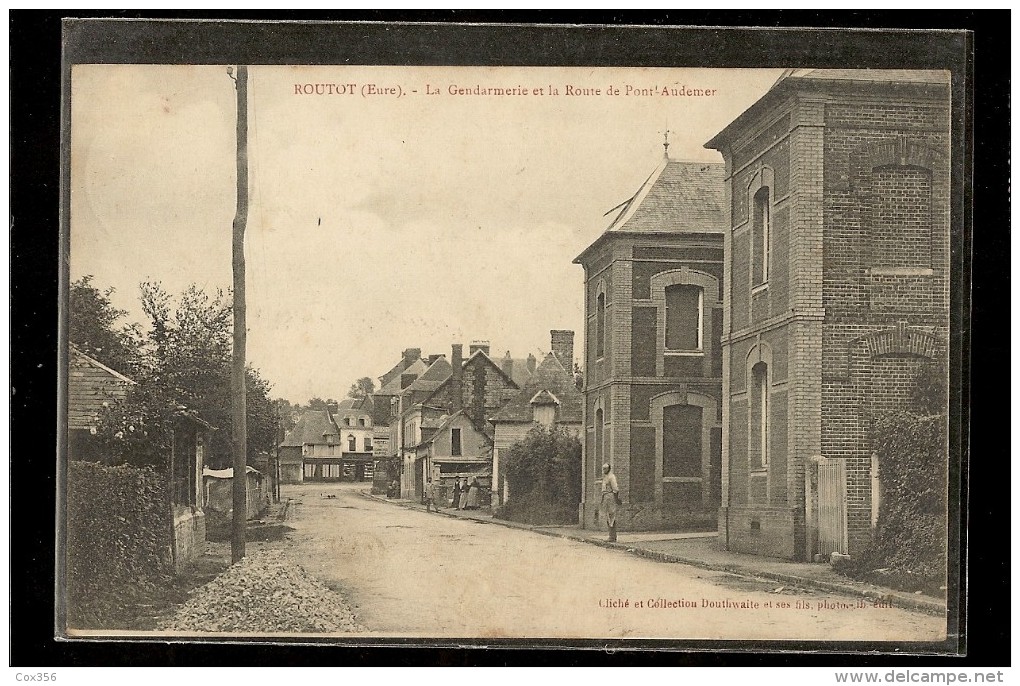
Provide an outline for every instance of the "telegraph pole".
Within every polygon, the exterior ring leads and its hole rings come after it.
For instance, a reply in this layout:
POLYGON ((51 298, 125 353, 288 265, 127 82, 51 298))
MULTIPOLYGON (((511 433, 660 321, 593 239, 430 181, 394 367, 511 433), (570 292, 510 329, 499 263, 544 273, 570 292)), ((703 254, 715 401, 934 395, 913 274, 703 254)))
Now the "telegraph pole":
POLYGON ((232 415, 233 507, 231 549, 232 563, 237 563, 245 556, 247 483, 246 442, 246 391, 245 382, 246 350, 246 319, 244 238, 248 215, 247 102, 247 66, 239 65, 235 84, 237 99, 236 145, 237 189, 236 210, 232 231, 233 317, 233 345, 231 382, 232 392, 232 415))

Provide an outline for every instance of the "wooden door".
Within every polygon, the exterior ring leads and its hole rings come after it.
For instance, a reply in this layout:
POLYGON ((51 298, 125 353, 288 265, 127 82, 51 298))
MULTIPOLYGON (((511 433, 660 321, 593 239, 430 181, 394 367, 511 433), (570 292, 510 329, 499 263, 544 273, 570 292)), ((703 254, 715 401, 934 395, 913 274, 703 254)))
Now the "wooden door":
POLYGON ((823 459, 818 465, 818 553, 827 556, 834 552, 847 553, 846 481, 845 461, 838 459, 823 459))

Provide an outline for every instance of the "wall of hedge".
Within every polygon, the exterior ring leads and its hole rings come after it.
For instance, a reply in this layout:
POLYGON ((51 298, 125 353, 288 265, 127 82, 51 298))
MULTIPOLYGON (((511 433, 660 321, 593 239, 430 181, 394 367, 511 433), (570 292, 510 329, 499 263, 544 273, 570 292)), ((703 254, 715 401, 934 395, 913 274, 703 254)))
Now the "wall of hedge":
POLYGON ((495 517, 531 524, 569 524, 577 522, 577 509, 581 494, 581 446, 578 438, 563 430, 538 427, 501 454, 501 467, 507 479, 509 491, 509 501, 493 513, 495 517))
POLYGON ((95 463, 72 461, 68 463, 67 486, 66 606, 68 628, 108 628, 129 594, 168 577, 172 568, 169 492, 165 478, 152 469, 126 466, 105 466, 95 463))
POLYGON ((840 566, 840 571, 854 577, 888 583, 907 590, 924 590, 936 593, 945 582, 946 572, 948 484, 947 461, 947 419, 945 414, 925 415, 899 412, 877 418, 872 430, 872 446, 878 457, 881 494, 877 529, 871 546, 840 566))

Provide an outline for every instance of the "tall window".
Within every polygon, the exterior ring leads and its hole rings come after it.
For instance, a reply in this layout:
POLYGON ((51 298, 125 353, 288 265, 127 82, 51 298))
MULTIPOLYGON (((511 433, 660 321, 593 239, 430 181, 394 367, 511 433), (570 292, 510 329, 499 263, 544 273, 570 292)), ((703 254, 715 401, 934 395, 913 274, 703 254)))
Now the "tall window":
POLYGON ((599 480, 602 476, 602 466, 605 462, 604 447, 604 411, 600 408, 595 411, 595 437, 594 435, 595 472, 599 480))
POLYGON ((665 349, 670 350, 702 350, 703 312, 703 291, 700 287, 691 285, 673 285, 665 288, 666 313, 665 336, 665 349))
POLYGON ((461 429, 459 428, 451 428, 451 456, 461 456, 462 452, 461 429))
POLYGON ((356 452, 356 437, 353 435, 348 435, 348 452, 356 452))
POLYGON ((753 460, 752 468, 767 468, 769 460, 769 402, 768 379, 768 366, 763 362, 758 362, 752 369, 751 408, 751 443, 753 460))
POLYGON ((755 193, 753 200, 752 253, 752 285, 756 286, 767 282, 769 275, 769 254, 771 226, 771 211, 770 190, 768 186, 764 186, 755 193))
POLYGON ((371 437, 365 437, 364 442, 364 448, 365 452, 373 452, 373 443, 371 437))
POLYGON ((604 357, 605 351, 605 335, 606 331, 605 320, 605 292, 600 292, 597 297, 596 310, 596 357, 600 358, 604 357))

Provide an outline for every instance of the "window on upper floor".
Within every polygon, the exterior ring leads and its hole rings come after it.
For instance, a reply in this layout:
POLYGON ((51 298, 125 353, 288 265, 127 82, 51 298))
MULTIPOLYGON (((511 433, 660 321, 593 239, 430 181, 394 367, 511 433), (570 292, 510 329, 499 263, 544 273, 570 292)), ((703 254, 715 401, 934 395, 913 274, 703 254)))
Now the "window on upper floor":
POLYGON ((348 452, 356 452, 356 437, 351 434, 348 438, 348 452))
POLYGON ((345 426, 351 426, 352 422, 351 417, 346 417, 345 416, 344 421, 345 426))
POLYGON ((753 195, 752 234, 751 258, 752 262, 752 287, 767 283, 769 276, 769 257, 771 234, 771 195, 769 186, 763 186, 753 195))
POLYGON ((359 418, 358 421, 358 426, 360 427, 364 427, 366 426, 366 422, 365 418, 359 418))
POLYGON ((451 456, 462 456, 461 428, 451 428, 451 456))
POLYGON ((367 436, 364 440, 364 446, 365 452, 372 452, 373 448, 373 439, 367 436))
POLYGON ((670 351, 694 351, 703 349, 703 320, 704 302, 703 289, 698 286, 679 284, 665 287, 666 314, 665 319, 665 350, 670 351))
POLYGON ((600 292, 597 296, 596 305, 596 330, 595 334, 596 340, 596 358, 603 358, 605 354, 606 321, 605 323, 606 311, 606 300, 604 292, 600 292))

